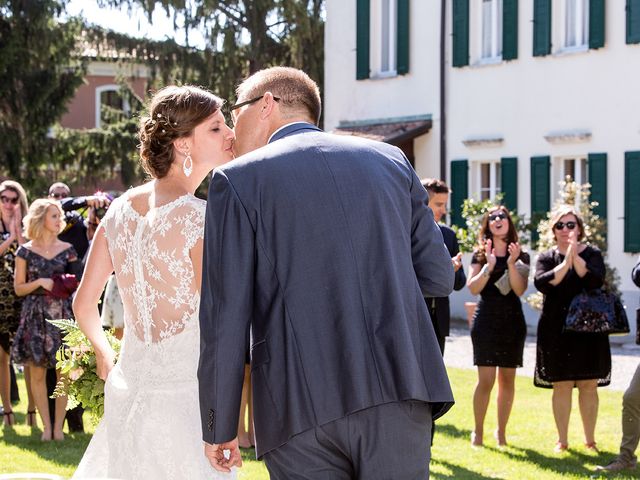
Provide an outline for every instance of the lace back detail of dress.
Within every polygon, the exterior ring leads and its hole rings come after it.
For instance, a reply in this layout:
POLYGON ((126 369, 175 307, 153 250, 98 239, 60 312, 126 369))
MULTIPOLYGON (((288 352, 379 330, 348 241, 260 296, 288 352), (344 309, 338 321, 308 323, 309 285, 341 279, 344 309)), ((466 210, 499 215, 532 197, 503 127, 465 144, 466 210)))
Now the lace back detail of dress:
POLYGON ((145 216, 135 211, 126 195, 113 202, 103 220, 107 240, 124 308, 125 328, 146 344, 159 343, 180 333, 195 322, 199 304, 199 287, 196 283, 189 251, 204 235, 205 202, 190 195, 185 195, 163 206, 151 209, 145 216))

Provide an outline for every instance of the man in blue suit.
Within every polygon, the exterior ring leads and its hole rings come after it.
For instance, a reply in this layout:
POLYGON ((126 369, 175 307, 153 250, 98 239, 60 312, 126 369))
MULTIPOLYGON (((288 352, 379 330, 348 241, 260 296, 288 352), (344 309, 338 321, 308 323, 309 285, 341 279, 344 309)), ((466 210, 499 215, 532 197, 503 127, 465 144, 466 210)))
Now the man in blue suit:
POLYGON ((276 66, 254 74, 238 87, 238 103, 231 107, 235 123, 237 160, 215 171, 210 185, 206 218, 202 292, 200 311, 201 349, 199 370, 200 400, 205 453, 215 468, 224 472, 241 463, 236 435, 249 329, 257 456, 264 458, 272 479, 425 479, 429 475, 431 420, 444 414, 453 404, 452 393, 423 296, 444 297, 450 293, 455 279, 451 259, 427 203, 427 194, 401 150, 387 144, 327 134, 316 127, 320 114, 320 96, 316 84, 302 71, 276 66))
MULTIPOLYGON (((459 245, 454 231, 440 222, 446 217, 450 189, 443 180, 427 178, 421 181, 429 196, 429 208, 433 211, 434 218, 442 233, 444 242, 452 259, 455 275, 454 290, 459 291, 466 285, 466 277, 462 263, 462 254, 459 250, 459 245)), ((445 342, 450 332, 450 309, 448 297, 425 297, 441 352, 444 356, 445 342)))

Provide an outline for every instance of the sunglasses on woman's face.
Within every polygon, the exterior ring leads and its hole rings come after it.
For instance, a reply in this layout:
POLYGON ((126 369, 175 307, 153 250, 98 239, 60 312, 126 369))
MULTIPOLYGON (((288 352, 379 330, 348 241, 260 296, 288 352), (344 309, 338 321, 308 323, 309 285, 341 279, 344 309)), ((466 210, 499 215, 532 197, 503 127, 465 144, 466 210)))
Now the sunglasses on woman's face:
POLYGON ((502 220, 506 220, 507 216, 505 213, 501 212, 499 213, 497 213, 489 215, 489 221, 493 222, 499 219, 502 220))
POLYGON ((562 230, 566 227, 567 229, 572 230, 577 226, 576 222, 570 221, 565 223, 561 222, 557 222, 554 226, 554 229, 558 230, 562 230))
POLYGON ((19 201, 19 198, 17 197, 10 197, 3 195, 0 197, 2 203, 10 203, 14 205, 17 205, 19 201))

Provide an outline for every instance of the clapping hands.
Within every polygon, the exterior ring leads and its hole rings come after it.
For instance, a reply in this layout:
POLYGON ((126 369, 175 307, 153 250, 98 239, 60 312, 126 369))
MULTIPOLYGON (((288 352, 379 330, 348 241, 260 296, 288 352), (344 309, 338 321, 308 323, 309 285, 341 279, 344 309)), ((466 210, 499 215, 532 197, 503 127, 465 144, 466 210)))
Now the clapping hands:
POLYGON ((508 251, 509 255, 507 261, 508 264, 511 265, 515 264, 518 259, 519 258, 521 253, 521 248, 518 242, 514 243, 510 243, 508 246, 508 251))
POLYGON ((485 253, 487 264, 489 271, 493 271, 495 267, 497 260, 494 247, 493 249, 493 244, 491 239, 487 239, 485 242, 485 253))

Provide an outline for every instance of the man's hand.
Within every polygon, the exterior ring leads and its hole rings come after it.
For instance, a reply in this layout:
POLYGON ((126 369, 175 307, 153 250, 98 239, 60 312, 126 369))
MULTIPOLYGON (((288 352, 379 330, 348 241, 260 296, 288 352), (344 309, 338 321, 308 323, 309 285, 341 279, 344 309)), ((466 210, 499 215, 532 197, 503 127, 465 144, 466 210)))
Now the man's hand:
POLYGON ((86 203, 89 208, 93 208, 95 209, 108 207, 110 204, 109 198, 104 195, 97 194, 99 195, 88 196, 84 198, 86 198, 86 203))
POLYGON ((454 272, 457 272, 462 266, 462 252, 459 252, 456 256, 452 257, 452 263, 454 270, 454 272))
POLYGON ((231 472, 231 467, 235 466, 240 467, 242 466, 242 460, 237 437, 231 441, 220 444, 209 444, 205 442, 204 452, 211 465, 217 470, 221 472, 231 472), (224 450, 229 450, 229 456, 227 459, 224 454, 224 450))

